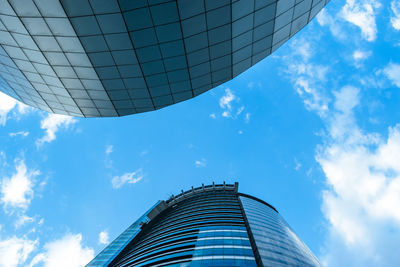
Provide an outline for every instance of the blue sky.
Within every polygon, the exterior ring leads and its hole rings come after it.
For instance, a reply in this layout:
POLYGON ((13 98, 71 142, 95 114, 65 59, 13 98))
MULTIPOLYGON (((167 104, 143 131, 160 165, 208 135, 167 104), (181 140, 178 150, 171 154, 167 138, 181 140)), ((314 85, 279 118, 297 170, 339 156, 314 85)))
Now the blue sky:
POLYGON ((275 206, 296 232, 326 266, 393 266, 400 262, 398 251, 400 243, 400 91, 400 1, 348 0, 331 2, 316 19, 273 54, 233 80, 191 100, 156 111, 119 118, 84 119, 53 115, 24 106, 1 94, 0 105, 0 266, 62 266, 81 266, 85 264, 155 202, 202 183, 239 181, 239 191, 257 196, 275 206))

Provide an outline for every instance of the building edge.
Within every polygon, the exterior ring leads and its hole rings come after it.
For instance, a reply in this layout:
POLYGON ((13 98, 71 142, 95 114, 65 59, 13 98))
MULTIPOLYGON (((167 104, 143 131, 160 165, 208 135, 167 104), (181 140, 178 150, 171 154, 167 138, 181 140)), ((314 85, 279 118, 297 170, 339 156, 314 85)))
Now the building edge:
MULTIPOLYGON (((237 198, 244 221, 250 242, 255 258, 257 266, 264 266, 262 260, 259 250, 244 207, 240 197, 244 197, 258 202, 266 206, 278 214, 277 209, 268 203, 256 197, 246 194, 238 192, 239 183, 229 184, 225 183, 221 184, 216 184, 214 183, 207 185, 202 184, 202 186, 194 188, 193 185, 190 190, 185 191, 183 190, 177 195, 171 195, 171 197, 166 200, 159 200, 137 220, 132 224, 121 234, 116 238, 106 247, 91 261, 85 266, 90 267, 94 267, 107 266, 113 262, 124 248, 141 232, 142 228, 156 218, 161 213, 168 208, 175 205, 185 199, 206 191, 220 191, 225 190, 234 192, 237 198)), ((300 240, 303 245, 308 248, 305 243, 300 240)))

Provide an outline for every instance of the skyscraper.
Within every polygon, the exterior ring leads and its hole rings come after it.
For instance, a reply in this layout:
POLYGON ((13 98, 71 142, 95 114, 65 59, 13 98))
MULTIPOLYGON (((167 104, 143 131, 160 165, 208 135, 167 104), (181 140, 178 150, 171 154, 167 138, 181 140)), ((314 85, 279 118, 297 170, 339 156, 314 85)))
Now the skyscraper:
POLYGON ((259 199, 249 195, 238 192, 238 183, 232 184, 223 183, 203 186, 186 191, 165 201, 159 201, 111 243, 94 259, 86 266, 320 266, 319 262, 309 249, 297 236, 274 207, 259 199))
POLYGON ((269 55, 312 20, 329 0, 133 0, 0 0, 0 90, 28 105, 59 114, 88 117, 121 116, 159 109, 194 97, 235 77, 269 55))

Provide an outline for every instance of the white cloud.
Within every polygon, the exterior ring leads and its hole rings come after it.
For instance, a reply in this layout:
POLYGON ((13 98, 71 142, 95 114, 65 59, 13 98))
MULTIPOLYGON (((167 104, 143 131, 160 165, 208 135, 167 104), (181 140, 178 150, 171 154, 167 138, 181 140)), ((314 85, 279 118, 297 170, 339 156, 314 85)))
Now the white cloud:
POLYGON ((15 223, 15 227, 18 228, 28 223, 31 223, 35 221, 35 218, 27 216, 28 215, 22 214, 20 216, 19 214, 17 221, 15 223))
MULTIPOLYGON (((226 87, 224 95, 220 98, 219 103, 220 108, 221 106, 222 112, 222 116, 226 118, 236 119, 244 110, 246 108, 243 106, 236 107, 240 100, 232 91, 231 89, 227 88, 226 87)), ((214 119, 217 117, 214 113, 209 115, 211 116, 210 117, 214 119)))
POLYGON ((292 53, 284 57, 286 68, 285 73, 289 75, 289 78, 293 84, 298 95, 302 98, 305 105, 308 110, 317 112, 322 117, 328 110, 329 99, 325 95, 325 86, 321 84, 326 80, 326 76, 329 70, 329 67, 317 64, 311 63, 312 54, 311 52, 313 47, 309 42, 303 39, 296 39, 291 42, 292 53), (296 48, 300 46, 304 47, 300 51, 296 48))
POLYGON ((333 36, 340 40, 345 40, 345 32, 340 25, 337 18, 332 16, 327 12, 325 8, 320 11, 316 17, 318 23, 322 26, 328 26, 333 36))
POLYGON ((311 111, 316 111, 321 117, 328 111, 328 107, 329 99, 325 96, 322 88, 318 84, 321 78, 323 79, 323 77, 327 71, 327 67, 320 66, 311 64, 303 64, 294 64, 289 66, 289 73, 292 72, 292 79, 294 83, 294 87, 298 95, 302 98, 306 108, 311 111), (322 75, 319 79, 314 75, 322 75))
POLYGON ((389 63, 384 69, 383 72, 388 79, 395 85, 400 88, 400 64, 393 63, 389 63))
POLYGON ((5 93, 0 92, 0 125, 2 125, 4 126, 6 122, 8 113, 17 105, 17 101, 13 98, 9 97, 10 96, 3 94, 5 93))
POLYGON ((126 173, 121 176, 114 176, 111 181, 114 189, 117 189, 121 187, 125 184, 127 183, 130 184, 135 184, 143 179, 144 177, 142 169, 137 169, 139 170, 130 173, 126 173))
POLYGON ((236 99, 236 97, 229 88, 226 88, 225 91, 225 95, 223 95, 220 99, 219 104, 221 108, 226 109, 232 109, 231 104, 232 101, 236 99))
POLYGON ((227 117, 231 117, 232 106, 231 104, 236 98, 236 97, 229 88, 226 88, 225 90, 225 94, 220 98, 219 103, 220 107, 224 110, 222 114, 222 116, 227 117))
POLYGON ((379 1, 375 0, 347 0, 341 11, 341 17, 348 22, 351 23, 360 28, 363 38, 370 42, 376 40, 377 34, 377 27, 375 17, 376 17, 377 9, 379 9, 381 5, 379 1))
POLYGON ((1 92, 0 93, 0 125, 4 126, 5 125, 10 112, 14 110, 16 108, 18 112, 18 113, 22 114, 26 113, 29 108, 24 104, 5 94, 1 92))
MULTIPOLYGON (((329 65, 321 66, 321 59, 303 51, 285 55, 283 64, 288 67, 287 72, 298 93, 302 98, 307 109, 315 111, 319 114, 328 129, 322 133, 323 143, 317 148, 316 159, 325 175, 326 188, 322 193, 322 212, 326 219, 327 235, 320 258, 325 266, 396 266, 400 259, 398 248, 400 237, 400 170, 399 160, 400 154, 400 125, 390 128, 387 135, 370 132, 365 132, 357 125, 356 114, 364 111, 364 107, 359 107, 360 103, 368 106, 368 100, 360 101, 360 89, 346 85, 332 95, 328 89, 349 78, 354 81, 353 73, 348 78, 336 62, 331 60, 329 65), (325 70, 316 75, 318 66, 325 70)), ((363 29, 363 38, 373 41, 377 38, 376 15, 380 5, 371 1, 347 1, 344 8, 356 12, 358 7, 362 12, 366 2, 373 8, 373 12, 365 16, 369 25, 359 25, 370 30, 363 29)), ((331 26, 330 23, 342 28, 347 36, 346 41, 353 40, 359 43, 358 37, 350 30, 346 30, 339 14, 332 17, 327 14, 327 17, 319 17, 320 23, 331 26)), ((400 65, 392 63, 383 70, 374 74, 382 73, 395 84, 400 87, 400 65)), ((350 53, 350 59, 361 62, 373 54, 363 47, 354 53, 350 53)), ((320 44, 320 35, 307 40, 299 40, 300 43, 306 41, 310 42, 312 52, 316 43, 320 44)), ((310 168, 307 173, 313 180, 317 174, 310 168)), ((377 83, 365 85, 372 89, 377 83)), ((355 20, 359 19, 358 14, 353 14, 355 20)), ((293 45, 293 51, 298 46, 293 45)))
POLYGON ((94 256, 94 251, 92 248, 86 247, 82 245, 82 234, 66 234, 65 236, 58 240, 53 241, 45 244, 44 246, 45 252, 36 255, 31 262, 30 266, 36 266, 42 262, 44 267, 76 267, 85 266, 94 256))
POLYGON ((105 161, 105 167, 108 168, 112 168, 113 164, 113 162, 110 157, 110 154, 113 153, 114 148, 113 145, 107 145, 105 151, 106 156, 105 161))
POLYGON ((301 41, 295 40, 294 43, 296 43, 292 46, 296 46, 296 49, 292 50, 293 55, 297 55, 301 57, 303 61, 307 61, 311 58, 312 54, 312 50, 310 42, 305 41, 301 41))
POLYGON ((302 164, 295 158, 294 160, 295 164, 295 168, 293 168, 297 171, 301 168, 302 164))
POLYGON ((353 59, 355 63, 356 67, 360 67, 362 66, 361 63, 362 62, 369 58, 372 54, 372 52, 370 51, 355 50, 353 54, 353 59))
POLYGON ((209 116, 210 118, 215 119, 216 119, 216 117, 215 113, 211 113, 209 116))
POLYGON ((56 133, 61 127, 65 127, 66 128, 78 121, 74 118, 69 116, 56 114, 48 114, 48 116, 41 121, 41 129, 45 130, 45 135, 41 138, 36 141, 36 146, 40 146, 47 142, 48 143, 56 139, 56 133))
POLYGON ((393 14, 390 19, 392 27, 396 30, 400 30, 400 2, 399 0, 395 0, 391 2, 391 9, 393 13, 393 14))
POLYGON ((109 244, 109 233, 105 230, 101 232, 100 231, 98 241, 100 244, 104 244, 105 245, 109 244))
POLYGON ((242 107, 239 107, 236 113, 236 116, 238 116, 243 112, 244 108, 244 106, 240 106, 242 107))
POLYGON ((297 92, 304 100, 303 100, 305 105, 308 110, 314 110, 318 111, 319 115, 325 113, 328 109, 327 101, 324 97, 315 86, 313 86, 311 81, 304 78, 300 78, 296 81, 295 86, 295 88, 297 92))
POLYGON ((329 234, 325 244, 325 250, 322 257, 323 263, 328 266, 393 266, 393 262, 400 262, 400 256, 397 252, 400 238, 400 179, 400 166, 398 162, 400 155, 400 125, 390 128, 388 138, 384 139, 376 133, 365 133, 357 126, 354 111, 360 102, 359 89, 347 85, 335 94, 335 110, 328 120, 329 142, 319 148, 317 159, 325 174, 328 187, 323 193, 323 212, 329 224, 329 234))
POLYGON ((207 166, 207 162, 206 159, 202 158, 201 160, 196 160, 195 162, 195 166, 199 168, 201 167, 205 167, 207 166))
POLYGON ((9 267, 20 266, 24 265, 25 262, 31 253, 35 250, 38 241, 34 241, 23 238, 12 237, 8 239, 0 240, 0 266, 9 267))
POLYGON ((111 154, 114 150, 113 145, 107 145, 106 148, 105 152, 107 156, 108 155, 111 154))
POLYGON ((4 151, 0 151, 0 165, 5 166, 7 165, 6 155, 4 151))
POLYGON ((245 122, 247 123, 251 122, 250 121, 251 114, 247 112, 245 115, 245 122))
POLYGON ((15 132, 9 133, 9 136, 12 137, 20 136, 25 137, 29 135, 29 132, 25 131, 17 131, 19 132, 15 132))
POLYGON ((10 207, 15 208, 19 208, 26 209, 29 205, 33 196, 34 177, 35 177, 41 173, 36 170, 28 170, 23 160, 18 160, 20 161, 16 161, 16 171, 10 178, 6 177, 2 179, 1 184, 1 201, 6 209, 10 207))
POLYGON ((256 88, 258 88, 258 89, 262 88, 262 83, 260 82, 254 82, 252 81, 248 83, 247 86, 250 90, 252 90, 256 88))
POLYGON ((355 50, 353 54, 353 59, 357 61, 364 60, 368 58, 370 55, 371 57, 372 52, 371 51, 367 51, 355 50))
POLYGON ((353 114, 353 110, 359 103, 359 89, 351 86, 344 86, 340 92, 334 92, 336 100, 334 104, 335 109, 340 112, 335 113, 329 118, 330 122, 329 129, 331 137, 342 142, 348 142, 362 137, 362 135, 358 128, 354 128, 355 122, 356 124, 353 114), (353 129, 350 133, 349 129, 353 129))

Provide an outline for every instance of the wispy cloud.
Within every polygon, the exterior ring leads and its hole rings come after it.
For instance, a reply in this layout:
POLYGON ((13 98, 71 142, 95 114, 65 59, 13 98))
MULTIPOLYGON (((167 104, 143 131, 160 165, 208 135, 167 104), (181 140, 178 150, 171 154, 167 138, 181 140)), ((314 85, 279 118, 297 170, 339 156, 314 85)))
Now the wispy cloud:
POLYGON ((284 57, 286 67, 285 72, 293 84, 298 95, 302 98, 305 105, 308 110, 317 112, 321 117, 328 111, 329 97, 326 96, 324 84, 329 68, 330 67, 315 63, 310 60, 312 57, 311 51, 313 47, 310 43, 303 39, 295 40, 291 43, 292 53, 284 57), (299 47, 303 47, 302 49, 298 49, 299 47))
POLYGON ((35 218, 28 216, 25 214, 20 214, 18 218, 15 223, 15 227, 18 228, 24 225, 29 223, 33 223, 35 220, 35 218))
POLYGON ((7 239, 0 240, 0 266, 8 267, 17 266, 25 266, 26 261, 31 254, 36 248, 39 242, 37 241, 30 240, 26 238, 19 238, 15 236, 7 239))
POLYGON ((295 165, 294 169, 297 171, 302 167, 302 165, 295 157, 294 161, 295 165))
POLYGON ((325 244, 325 249, 322 259, 327 266, 392 266, 393 262, 400 262, 400 256, 396 252, 398 248, 396 244, 400 238, 400 191, 400 167, 398 163, 400 156, 400 125, 390 128, 388 136, 386 140, 376 133, 364 133, 357 125, 354 110, 360 103, 360 89, 349 86, 345 86, 335 94, 334 110, 328 120, 328 141, 320 147, 316 158, 325 174, 328 187, 323 193, 323 212, 329 223, 329 234, 325 244))
POLYGON ((101 244, 107 245, 108 243, 109 245, 109 235, 108 231, 104 230, 105 231, 101 231, 99 234, 98 242, 101 244))
POLYGON ((33 197, 34 178, 41 173, 37 170, 28 170, 23 160, 16 160, 16 172, 10 177, 6 177, 2 178, 1 183, 1 202, 5 209, 12 208, 16 208, 27 209, 33 197))
MULTIPOLYGON (((219 105, 222 110, 222 117, 234 119, 238 118, 238 117, 245 109, 246 108, 242 105, 239 106, 240 100, 233 92, 230 88, 226 88, 223 95, 222 96, 219 100, 219 105)), ((216 119, 217 117, 215 113, 211 113, 213 114, 210 114, 210 118, 216 119)))
POLYGON ((107 156, 108 155, 111 154, 114 150, 114 149, 113 145, 107 145, 106 148, 105 152, 107 156))
POLYGON ((105 167, 108 168, 112 168, 113 166, 113 162, 111 158, 111 154, 113 153, 114 149, 113 145, 107 145, 105 151, 106 156, 105 159, 105 167))
POLYGON ((222 116, 227 117, 231 117, 232 108, 232 104, 231 103, 237 98, 229 88, 226 88, 225 90, 225 94, 220 98, 219 103, 220 106, 223 110, 222 116))
POLYGON ((236 116, 239 116, 244 110, 244 106, 242 106, 238 108, 236 112, 236 116))
POLYGON ((392 27, 396 30, 400 30, 400 2, 399 0, 395 0, 391 2, 391 5, 392 15, 390 19, 392 27))
POLYGON ((27 131, 19 131, 17 132, 13 132, 9 133, 9 136, 12 137, 20 136, 25 137, 29 135, 29 132, 27 131))
POLYGON ((389 63, 383 70, 384 75, 395 85, 400 88, 400 64, 393 63, 389 63))
POLYGON ((352 24, 360 30, 360 38, 356 37, 356 39, 362 39, 371 42, 375 41, 378 34, 378 30, 376 22, 376 18, 382 5, 379 0, 347 0, 340 11, 334 14, 329 13, 327 9, 323 9, 317 16, 317 22, 322 26, 327 26, 335 38, 343 42, 348 42, 349 38, 355 36, 351 28, 348 27, 348 23, 352 24))
POLYGON ((369 58, 372 54, 372 52, 370 51, 365 51, 357 49, 358 50, 355 50, 352 56, 356 67, 358 67, 358 68, 362 66, 362 62, 369 58))
POLYGON ((245 115, 245 122, 247 123, 251 122, 250 121, 251 114, 247 112, 245 115))
POLYGON ((3 126, 5 125, 10 113, 14 110, 15 110, 20 114, 25 114, 30 108, 24 104, 5 94, 1 92, 0 93, 0 125, 3 126))
POLYGON ((56 134, 59 130, 61 128, 67 128, 77 122, 78 121, 74 118, 69 116, 56 114, 48 114, 48 116, 41 121, 41 129, 45 130, 45 135, 41 138, 36 141, 36 145, 39 146, 43 145, 45 143, 49 143, 55 140, 56 138, 56 134))
MULTIPOLYGON (((320 117, 324 125, 321 145, 317 147, 316 160, 324 173, 326 186, 322 193, 322 211, 326 220, 325 224, 327 234, 323 244, 320 258, 325 266, 392 266, 400 262, 400 257, 397 251, 400 238, 400 213, 398 207, 400 203, 400 168, 397 162, 400 157, 400 125, 395 125, 383 133, 365 131, 358 124, 357 118, 371 99, 362 99, 367 88, 382 88, 385 80, 375 81, 381 73, 394 84, 400 87, 400 67, 395 63, 391 63, 381 70, 376 72, 376 66, 362 65, 369 68, 369 72, 345 73, 349 66, 358 64, 372 56, 371 43, 364 47, 365 41, 372 42, 377 38, 376 16, 381 6, 378 1, 346 1, 340 14, 319 18, 321 24, 330 24, 335 30, 343 28, 343 23, 349 22, 358 27, 344 29, 345 34, 335 39, 340 42, 354 40, 361 45, 352 50, 344 50, 332 56, 339 59, 340 65, 330 58, 329 64, 323 65, 325 60, 322 54, 328 51, 323 49, 321 55, 313 54, 315 44, 326 44, 316 35, 298 42, 310 42, 311 54, 297 51, 285 57, 284 65, 289 66, 288 73, 299 94, 308 110, 316 112, 320 117), (356 86, 345 85, 349 79, 353 83, 365 84, 365 88, 361 89, 356 86), (318 75, 315 66, 322 66, 325 71, 318 75), (342 40, 342 36, 347 36, 347 40, 342 40), (359 28, 362 32, 358 38, 359 28), (331 88, 341 88, 335 91, 331 88), (291 67, 291 62, 296 65, 291 67), (345 66, 346 62, 351 64, 345 66)), ((319 176, 310 167, 306 174, 312 178, 319 176)), ((292 49, 298 49, 295 44, 292 49)), ((295 170, 298 165, 295 160, 295 170)))
POLYGON ((0 151, 0 165, 5 166, 7 165, 7 161, 6 158, 7 160, 6 153, 4 151, 0 151))
POLYGON ((135 184, 142 180, 144 177, 144 175, 142 169, 138 169, 137 171, 132 172, 123 174, 122 176, 114 176, 111 181, 112 185, 113 188, 116 189, 121 188, 123 185, 128 184, 135 184))
POLYGON ((44 245, 44 252, 36 255, 31 262, 29 267, 36 266, 41 263, 41 266, 48 267, 53 267, 57 266, 62 267, 81 267, 87 265, 94 256, 94 251, 92 248, 84 246, 82 243, 82 234, 67 234, 60 239, 49 242, 44 245))
POLYGON ((368 41, 372 42, 376 40, 378 29, 377 31, 376 18, 377 12, 381 5, 379 1, 375 0, 362 0, 358 1, 354 0, 347 0, 340 13, 341 17, 346 21, 360 28, 362 36, 368 41))
POLYGON ((205 167, 207 166, 207 162, 206 159, 202 158, 203 159, 197 160, 195 162, 195 166, 199 168, 201 167, 205 167))
POLYGON ((262 89, 262 83, 260 82, 256 82, 252 81, 248 83, 247 86, 250 90, 252 90, 256 88, 260 89, 261 87, 262 89))
POLYGON ((318 23, 322 26, 326 26, 329 27, 331 33, 336 39, 341 40, 345 40, 346 38, 346 32, 342 29, 338 15, 332 15, 327 12, 325 8, 318 13, 318 14, 316 18, 318 23))

